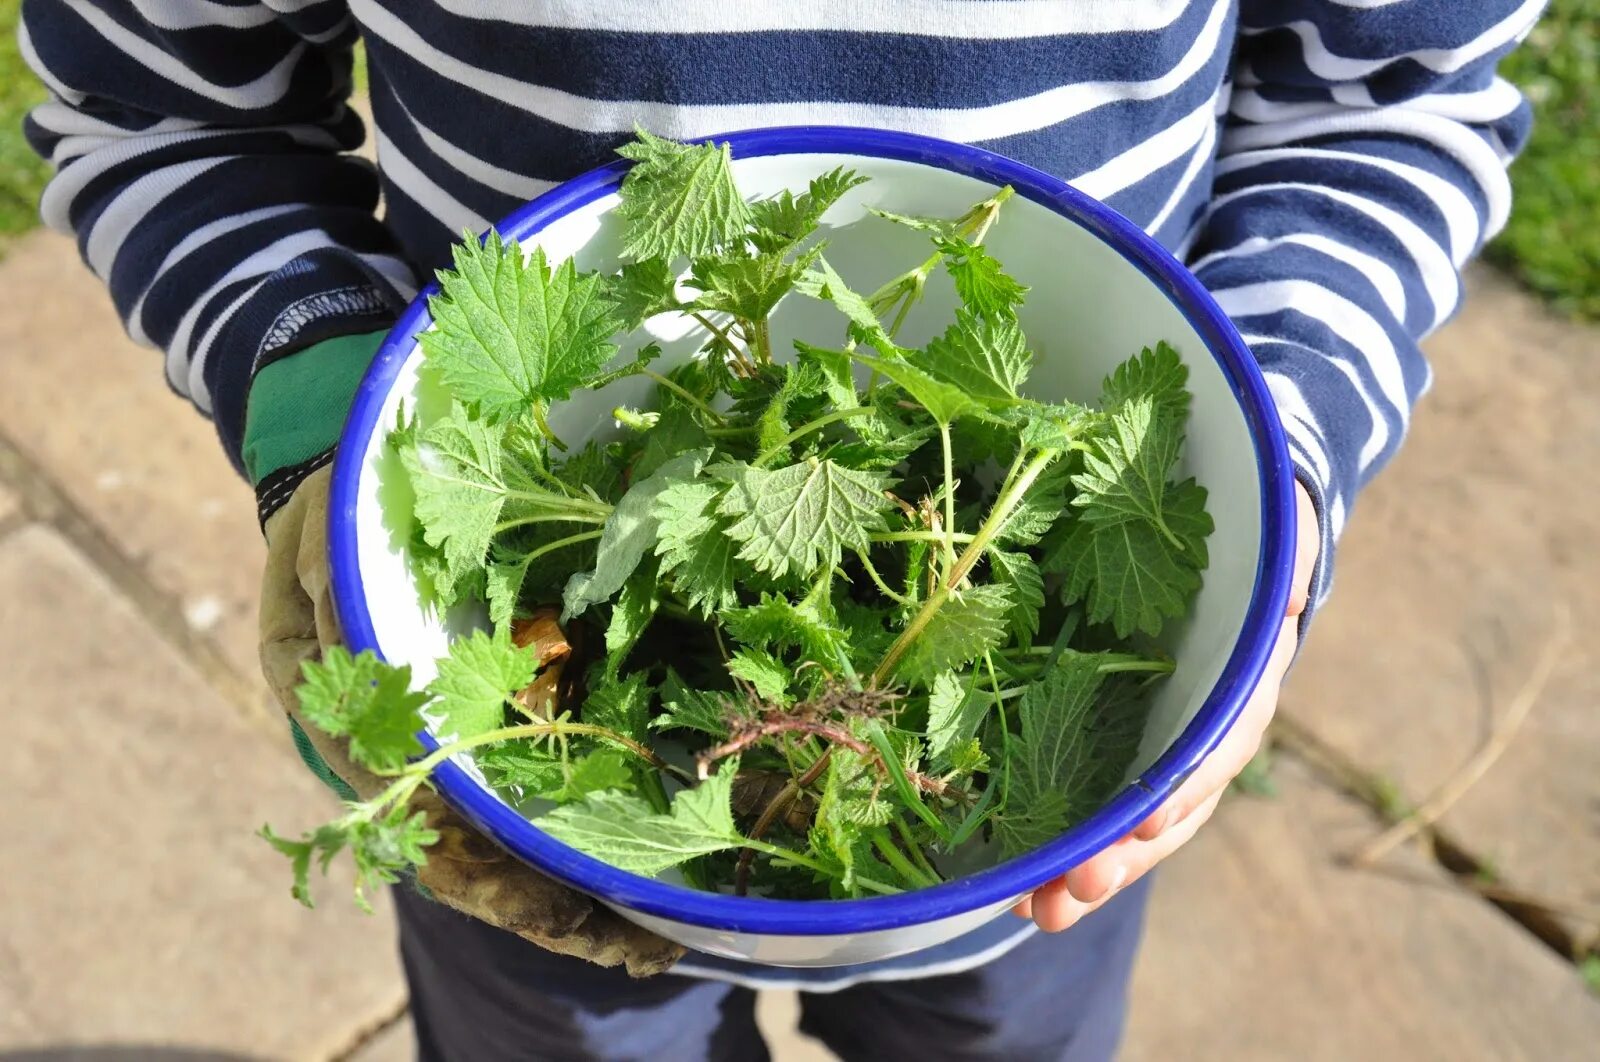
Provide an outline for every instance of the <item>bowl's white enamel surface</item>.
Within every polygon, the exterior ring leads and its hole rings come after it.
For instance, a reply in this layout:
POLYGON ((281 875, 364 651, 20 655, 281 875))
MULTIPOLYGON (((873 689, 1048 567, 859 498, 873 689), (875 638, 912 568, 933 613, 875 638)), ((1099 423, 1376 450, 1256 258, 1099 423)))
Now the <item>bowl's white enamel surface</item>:
MULTIPOLYGON (((1170 625, 1165 641, 1178 662, 1176 673, 1161 685, 1132 775, 1136 776, 1171 745, 1211 693, 1244 628, 1262 554, 1262 489, 1256 449, 1236 394, 1202 339, 1167 293, 1091 230, 1020 195, 1008 202, 986 243, 1013 275, 1032 288, 1020 317, 1037 358, 1027 389, 1039 398, 1093 400, 1106 373, 1141 348, 1164 340, 1176 347, 1189 367, 1193 403, 1183 470, 1208 488, 1215 525, 1203 587, 1187 620, 1170 625)), ((735 175, 745 196, 765 196, 785 188, 800 191, 815 174, 843 164, 872 178, 828 213, 827 257, 853 287, 868 291, 927 255, 925 238, 866 214, 868 204, 903 213, 953 216, 992 192, 992 186, 964 175, 912 162, 844 154, 790 154, 735 160, 735 175)), ((419 385, 420 348, 414 348, 385 399, 376 430, 366 441, 355 507, 356 559, 378 648, 388 661, 411 664, 419 683, 429 680, 453 633, 482 620, 475 614, 436 617, 421 606, 404 558, 402 538, 384 518, 379 498, 405 497, 383 438, 401 408, 426 411, 438 397, 419 385)), ((621 913, 699 951, 781 965, 834 965, 879 959, 942 943, 1001 914, 1009 900, 917 925, 850 934, 760 934, 723 931, 618 907, 621 913)), ((617 198, 611 194, 552 222, 536 239, 552 260, 575 256, 580 268, 610 270, 619 266, 617 227, 608 215, 617 198)), ((578 395, 550 413, 552 428, 571 445, 616 431, 609 412, 617 404, 643 404, 650 382, 636 377, 578 395)), ((774 350, 783 351, 795 335, 823 343, 844 336, 840 319, 830 306, 791 296, 774 316, 774 350)), ((940 274, 900 334, 908 346, 921 343, 948 325, 955 301, 947 280, 940 274)), ((664 318, 653 337, 662 344, 666 366, 691 355, 698 341, 690 330, 664 318)), ((470 762, 457 758, 480 787, 483 782, 470 762)))

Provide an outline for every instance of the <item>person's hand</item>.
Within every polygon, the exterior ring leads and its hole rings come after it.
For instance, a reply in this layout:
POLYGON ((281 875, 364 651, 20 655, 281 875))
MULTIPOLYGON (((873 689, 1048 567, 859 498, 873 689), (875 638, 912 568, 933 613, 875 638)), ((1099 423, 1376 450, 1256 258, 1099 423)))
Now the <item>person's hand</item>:
MULTIPOLYGON (((296 692, 303 663, 340 641, 329 582, 326 549, 326 512, 331 468, 328 460, 357 384, 383 336, 376 334, 331 341, 336 346, 315 346, 261 370, 250 393, 243 462, 257 489, 268 550, 261 600, 260 649, 263 671, 273 695, 287 715, 294 740, 307 766, 344 799, 368 799, 386 784, 350 760, 345 743, 302 721, 296 692)), ((433 792, 423 786, 411 800, 411 809, 425 813, 427 827, 440 834, 415 876, 432 898, 475 918, 514 933, 543 948, 608 966, 623 965, 636 977, 665 971, 683 954, 684 948, 645 930, 585 896, 536 872, 475 831, 433 792)))
POLYGON ((1188 841, 1212 814, 1228 785, 1256 754, 1277 706, 1280 686, 1296 649, 1300 617, 1306 607, 1309 586, 1319 546, 1318 520, 1309 495, 1297 482, 1297 547, 1291 599, 1265 672, 1242 713, 1221 742, 1167 801, 1130 833, 1062 877, 1046 883, 1016 905, 1013 913, 1033 920, 1043 931, 1056 932, 1067 928, 1102 905, 1188 841))

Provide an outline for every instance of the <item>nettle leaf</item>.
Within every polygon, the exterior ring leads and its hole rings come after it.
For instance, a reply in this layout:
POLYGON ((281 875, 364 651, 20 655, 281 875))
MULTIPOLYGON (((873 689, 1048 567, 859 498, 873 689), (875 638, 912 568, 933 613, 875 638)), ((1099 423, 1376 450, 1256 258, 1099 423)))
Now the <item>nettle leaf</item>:
POLYGON ((897 670, 899 676, 908 681, 930 683, 941 673, 964 665, 999 645, 1006 635, 1006 617, 1015 602, 1009 589, 1004 586, 991 584, 970 587, 954 593, 933 616, 902 657, 897 670))
POLYGON ((788 682, 792 669, 770 653, 760 649, 742 648, 731 655, 726 668, 730 675, 748 682, 758 695, 765 700, 780 703, 788 703, 788 682))
POLYGON ((509 491, 503 474, 501 434, 498 429, 468 417, 463 407, 455 406, 449 415, 425 431, 412 427, 391 436, 415 493, 415 515, 422 528, 424 541, 443 554, 446 581, 456 580, 481 567, 509 491))
POLYGON ((551 271, 542 248, 535 247, 526 262, 516 240, 505 243, 492 229, 482 245, 470 237, 453 248, 454 269, 439 273, 441 291, 428 304, 436 326, 419 337, 427 362, 438 369, 455 397, 493 422, 516 416, 534 404, 567 398, 617 352, 610 340, 622 323, 598 273, 578 273, 570 258, 551 271))
POLYGON ((657 497, 673 483, 691 480, 700 470, 711 453, 708 449, 680 455, 664 463, 649 476, 635 483, 623 497, 605 523, 599 545, 595 571, 575 573, 568 582, 563 595, 564 608, 563 621, 582 613, 595 604, 608 599, 623 586, 647 551, 655 545, 658 525, 652 510, 657 497))
POLYGON ((692 304, 696 309, 725 313, 747 321, 764 320, 808 269, 820 252, 820 248, 814 248, 791 262, 782 251, 740 257, 702 258, 694 262, 689 283, 701 292, 692 304))
POLYGON ((757 446, 763 453, 778 448, 790 432, 790 406, 824 393, 828 385, 822 371, 812 364, 801 363, 794 366, 783 366, 783 381, 757 420, 757 446))
POLYGON ((732 171, 730 148, 708 142, 694 146, 664 139, 639 129, 636 140, 617 148, 618 154, 635 162, 623 180, 617 212, 624 221, 623 255, 632 260, 706 256, 741 240, 750 221, 750 209, 737 190, 732 171))
POLYGON ((1032 449, 1066 449, 1097 429, 1105 420, 1104 414, 1070 402, 1029 407, 1020 436, 1023 445, 1032 449))
POLYGON ((857 354, 857 359, 901 387, 916 401, 925 408, 937 423, 947 426, 962 417, 983 413, 983 407, 958 385, 938 379, 907 361, 857 354))
POLYGON ((850 322, 852 333, 886 354, 895 354, 900 349, 888 335, 866 298, 851 289, 825 258, 818 255, 814 268, 797 279, 794 286, 795 290, 808 296, 833 303, 850 322))
POLYGON ((1039 614, 1045 600, 1043 578, 1033 558, 1024 552, 1014 552, 992 549, 987 554, 994 581, 1010 590, 1014 602, 1006 617, 1013 637, 1019 646, 1030 647, 1039 630, 1039 614))
POLYGON ((787 189, 769 198, 755 201, 749 205, 752 222, 756 230, 749 238, 759 251, 770 252, 787 250, 811 235, 816 229, 826 211, 850 189, 867 182, 868 178, 839 167, 810 181, 807 191, 796 197, 787 189))
POLYGON ((723 616, 724 626, 738 642, 758 648, 798 648, 808 658, 830 671, 838 667, 849 647, 847 634, 822 614, 814 603, 806 601, 797 605, 782 596, 763 593, 758 604, 726 612, 723 616))
MULTIPOLYGON (((1065 602, 1085 601, 1090 622, 1111 622, 1119 637, 1127 637, 1139 629, 1152 636, 1158 635, 1166 619, 1184 615, 1189 600, 1202 584, 1196 563, 1205 563, 1203 540, 1197 548, 1181 553, 1152 525, 1139 519, 1099 525, 1079 519, 1045 552, 1044 570, 1067 575, 1062 594, 1065 602)), ((1168 506, 1169 524, 1176 523, 1188 533, 1210 529, 1210 518, 1204 511, 1205 491, 1189 480, 1179 502, 1168 506)))
POLYGON ((1005 795, 1005 812, 996 819, 996 834, 1007 857, 1026 852, 1057 837, 1078 817, 1092 810, 1092 782, 1096 772, 1092 729, 1095 701, 1103 680, 1097 655, 1067 652, 1051 669, 1028 686, 1017 707, 1021 730, 1008 743, 1009 787, 1005 795))
POLYGON ((956 312, 957 320, 940 336, 931 341, 925 349, 907 356, 918 366, 934 377, 959 388, 976 401, 992 407, 1006 407, 1022 402, 1020 389, 1027 379, 1034 358, 1016 321, 1010 318, 995 319, 979 318, 971 310, 961 309, 956 312))
POLYGON ((517 558, 496 552, 485 569, 485 598, 491 623, 496 630, 506 629, 515 616, 528 571, 528 565, 517 558))
POLYGON ((938 238, 956 238, 960 226, 958 221, 932 217, 901 214, 873 207, 867 207, 871 213, 881 218, 914 230, 927 233, 938 238))
MULTIPOLYGON (((1078 492, 1073 501, 1087 521, 1105 524, 1140 518, 1169 533, 1164 517, 1168 474, 1177 459, 1183 436, 1180 427, 1155 415, 1153 400, 1147 397, 1130 400, 1111 417, 1106 430, 1096 435, 1091 450, 1084 455, 1084 471, 1071 479, 1078 492)), ((1176 538, 1173 545, 1181 549, 1186 545, 1176 538)))
POLYGON ((565 766, 561 754, 547 742, 534 739, 514 739, 489 746, 475 752, 475 761, 491 785, 517 788, 526 796, 541 796, 559 790, 565 783, 565 766))
POLYGON ((705 734, 718 741, 726 740, 729 735, 728 718, 734 708, 729 694, 700 691, 688 687, 670 666, 661 689, 662 712, 651 719, 649 724, 652 729, 667 730, 689 730, 705 734))
POLYGON ((502 726, 507 696, 531 683, 538 664, 531 653, 512 644, 507 630, 503 628, 493 637, 480 630, 466 637, 458 637, 450 643, 447 657, 438 661, 438 673, 428 689, 437 699, 431 709, 441 717, 436 730, 441 739, 468 739, 502 726))
POLYGON ((1147 347, 1139 354, 1118 366, 1103 382, 1101 404, 1106 411, 1114 413, 1133 400, 1146 397, 1153 402, 1157 418, 1170 418, 1172 423, 1182 425, 1186 420, 1191 399, 1187 386, 1188 369, 1175 349, 1163 341, 1153 349, 1147 347))
POLYGON ((303 716, 319 729, 335 737, 348 737, 350 758, 374 771, 389 772, 402 768, 410 757, 424 751, 416 735, 424 726, 419 709, 430 700, 427 694, 410 690, 411 673, 409 666, 394 667, 378 659, 369 649, 354 657, 343 646, 330 646, 319 661, 306 661, 301 668, 302 680, 295 690, 303 716))
POLYGON ((992 704, 992 697, 978 693, 976 676, 965 686, 952 671, 937 675, 930 688, 927 726, 928 752, 936 768, 951 765, 951 753, 974 739, 992 704))
POLYGON ((883 494, 890 481, 885 475, 849 469, 828 460, 811 460, 773 471, 744 465, 721 466, 715 471, 731 484, 719 507, 719 513, 738 518, 728 529, 728 535, 742 544, 737 557, 750 562, 757 570, 780 578, 792 570, 803 577, 838 564, 844 550, 867 549, 871 533, 887 527, 882 514, 891 504, 883 494))
POLYGON ((536 822, 539 827, 558 840, 621 869, 650 876, 696 857, 745 845, 733 819, 730 801, 732 782, 738 767, 736 758, 723 763, 717 772, 694 788, 680 791, 674 798, 670 814, 656 814, 644 800, 609 790, 590 794, 583 802, 561 806, 536 822))
POLYGON ((634 775, 628 755, 614 748, 596 750, 573 760, 565 771, 564 783, 560 788, 546 795, 551 799, 564 803, 581 800, 592 794, 607 791, 626 791, 634 789, 634 775))
POLYGON ((718 484, 697 481, 673 483, 656 498, 653 512, 659 526, 656 550, 660 560, 661 575, 670 579, 674 588, 684 599, 687 606, 709 617, 719 611, 736 606, 738 601, 734 586, 734 543, 727 533, 728 519, 717 515, 717 504, 725 489, 718 484))
POLYGON ((590 691, 582 706, 582 721, 603 727, 639 742, 646 740, 650 716, 649 709, 652 693, 646 673, 637 672, 624 678, 606 678, 590 691))
POLYGON ((614 678, 655 615, 660 603, 660 588, 659 575, 656 565, 644 561, 625 582, 614 604, 611 618, 606 628, 605 641, 607 655, 605 665, 606 673, 614 678))
POLYGON ((677 277, 668 260, 662 256, 624 264, 617 274, 607 279, 609 294, 616 307, 620 332, 633 332, 650 318, 674 308, 677 304, 676 294, 677 277))
POLYGON ((1000 263, 984 247, 953 236, 936 239, 937 245, 945 257, 945 266, 954 282, 959 298, 969 310, 990 320, 1014 320, 1017 309, 1030 289, 1005 273, 1000 263))
POLYGON ((560 480, 581 492, 592 495, 603 501, 615 503, 625 489, 624 466, 611 446, 604 446, 592 441, 568 457, 554 471, 560 480))
POLYGON ((849 409, 857 407, 861 404, 854 380, 851 354, 844 351, 814 346, 796 339, 793 344, 800 365, 813 365, 821 375, 823 393, 836 409, 849 409))
POLYGON ((315 860, 325 875, 334 858, 346 847, 351 851, 355 865, 354 897, 358 906, 369 913, 373 910, 366 896, 366 891, 397 883, 400 874, 412 866, 426 863, 426 848, 437 842, 438 833, 426 827, 424 812, 408 813, 408 807, 402 803, 393 807, 381 817, 366 821, 340 821, 325 825, 297 840, 282 837, 274 833, 269 826, 263 826, 257 834, 292 861, 293 878, 292 895, 308 908, 313 906, 309 883, 310 864, 315 860))
POLYGON ((996 540, 1006 544, 1029 546, 1038 542, 1067 512, 1066 491, 1070 481, 1070 466, 1064 461, 1059 460, 1046 468, 1002 525, 996 540))

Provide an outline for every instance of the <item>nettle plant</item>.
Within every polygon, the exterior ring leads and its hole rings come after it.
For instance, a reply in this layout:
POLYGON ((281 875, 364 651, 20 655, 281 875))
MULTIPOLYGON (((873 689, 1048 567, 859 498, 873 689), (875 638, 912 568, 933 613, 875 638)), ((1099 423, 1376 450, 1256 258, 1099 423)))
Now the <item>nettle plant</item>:
POLYGON ((832 204, 866 179, 841 168, 815 178, 805 192, 746 201, 737 191, 726 146, 677 144, 642 132, 620 152, 634 162, 619 192, 625 265, 613 275, 585 272, 494 234, 461 242, 430 306, 436 327, 420 336, 426 367, 451 395, 451 409, 433 422, 405 421, 389 437, 415 491, 412 571, 435 609, 480 602, 491 627, 456 639, 425 690, 413 690, 409 669, 335 649, 306 667, 300 705, 311 724, 348 739, 353 760, 392 783, 299 841, 263 833, 296 864, 296 895, 308 902, 308 868, 349 848, 358 867, 358 892, 424 860, 432 836, 406 802, 445 758, 469 752, 486 779, 554 838, 618 867, 649 876, 671 870, 693 887, 793 898, 843 898, 929 887, 955 871, 1042 845, 1096 809, 1123 780, 1142 734, 1149 687, 1173 669, 1152 641, 1199 589, 1211 524, 1202 486, 1176 478, 1189 402, 1184 364, 1165 343, 1139 353, 1108 377, 1093 407, 1024 393, 1034 358, 1016 315, 1028 292, 983 246, 1012 191, 1005 187, 955 219, 873 214, 927 235, 927 256, 867 295, 851 289, 829 261, 817 228, 832 204), (621 438, 572 448, 550 430, 551 404, 635 374, 654 382, 651 401, 613 412, 621 438), (699 355, 660 373, 651 343, 618 365, 618 339, 660 314, 688 316, 704 337, 699 355), (770 317, 784 298, 822 299, 842 316, 838 330, 775 351, 770 317), (960 303, 944 333, 918 349, 897 342, 902 323, 941 269, 960 303), (425 755, 416 734, 427 722, 444 745, 425 755))

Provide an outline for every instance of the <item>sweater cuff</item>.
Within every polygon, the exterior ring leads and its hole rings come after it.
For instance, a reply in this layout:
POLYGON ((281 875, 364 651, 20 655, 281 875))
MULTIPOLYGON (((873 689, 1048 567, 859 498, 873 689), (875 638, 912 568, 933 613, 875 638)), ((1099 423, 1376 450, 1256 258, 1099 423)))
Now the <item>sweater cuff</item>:
POLYGON ((247 406, 254 382, 264 368, 330 339, 385 331, 397 319, 410 295, 403 285, 347 251, 329 248, 301 256, 268 278, 234 310, 218 333, 205 372, 205 385, 212 398, 214 420, 225 451, 237 470, 256 484, 272 469, 259 466, 248 470, 244 457, 247 406))

